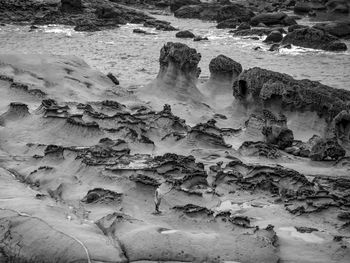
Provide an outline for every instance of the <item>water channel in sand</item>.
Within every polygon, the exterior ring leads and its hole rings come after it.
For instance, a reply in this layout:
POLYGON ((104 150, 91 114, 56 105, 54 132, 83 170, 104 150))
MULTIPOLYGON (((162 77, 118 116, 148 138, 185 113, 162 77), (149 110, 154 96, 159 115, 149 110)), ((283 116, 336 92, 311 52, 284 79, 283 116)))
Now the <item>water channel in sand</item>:
MULTIPOLYGON (((207 78, 209 74, 208 66, 211 59, 220 54, 228 56, 241 63, 245 69, 256 66, 289 74, 298 79, 308 78, 336 88, 350 89, 350 51, 339 53, 293 47, 292 49, 285 49, 278 52, 270 52, 266 50, 270 47, 262 43, 262 39, 258 40, 232 36, 227 29, 223 30, 216 29, 215 24, 194 19, 178 19, 172 16, 162 16, 158 15, 157 18, 169 21, 176 27, 182 30, 191 30, 196 34, 209 37, 209 41, 195 42, 191 39, 187 40, 175 38, 175 32, 163 32, 133 24, 129 24, 116 29, 90 33, 75 32, 71 27, 59 26, 45 26, 29 33, 29 26, 6 26, 0 27, 0 53, 43 53, 69 55, 74 55, 83 59, 91 66, 106 73, 112 71, 120 80, 122 85, 126 87, 143 85, 154 79, 158 71, 158 64, 159 51, 164 44, 169 41, 176 42, 182 42, 196 49, 203 55, 200 64, 202 71, 201 78, 207 78), (146 31, 156 33, 156 35, 143 35, 131 33, 134 28, 142 28, 146 31), (263 48, 254 52, 253 48, 259 46, 263 48)), ((315 23, 303 18, 299 24, 310 24, 315 23)), ((350 48, 350 41, 345 42, 350 48)))

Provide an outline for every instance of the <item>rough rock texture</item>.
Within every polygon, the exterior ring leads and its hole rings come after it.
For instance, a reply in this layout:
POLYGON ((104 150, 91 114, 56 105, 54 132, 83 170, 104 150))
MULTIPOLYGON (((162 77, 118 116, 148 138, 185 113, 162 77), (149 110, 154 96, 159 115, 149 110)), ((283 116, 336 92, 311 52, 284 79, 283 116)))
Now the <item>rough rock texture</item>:
POLYGON ((156 20, 141 11, 111 2, 107 0, 44 0, 40 1, 34 0, 23 1, 15 0, 2 0, 0 3, 0 21, 7 23, 19 23, 26 22, 40 25, 51 24, 57 24, 72 25, 76 26, 77 31, 98 31, 98 30, 118 27, 120 24, 145 22, 149 20, 156 20))
POLYGON ((306 79, 302 80, 296 80, 289 75, 255 67, 248 70, 243 71, 233 86, 233 95, 239 100, 248 105, 260 107, 268 107, 273 106, 275 102, 283 111, 309 111, 316 112, 320 117, 325 118, 328 123, 331 123, 335 116, 343 110, 348 108, 348 102, 350 98, 350 92, 345 90, 331 88, 316 81, 311 81, 306 79))
POLYGON ((277 145, 279 149, 284 149, 288 147, 292 146, 294 138, 293 133, 290 129, 276 125, 271 125, 273 126, 267 126, 263 131, 263 133, 266 137, 266 141, 267 143, 277 145))
POLYGON ((341 147, 336 139, 319 139, 311 149, 310 157, 311 159, 316 161, 331 160, 337 160, 345 156, 346 153, 344 149, 341 147))
POLYGON ((181 7, 187 5, 196 5, 201 3, 201 1, 199 0, 171 0, 170 3, 170 9, 173 13, 174 12, 180 8, 181 7))
POLYGON ((255 14, 247 8, 242 5, 238 4, 220 5, 222 4, 201 4, 199 5, 187 5, 182 7, 175 11, 175 16, 181 18, 196 18, 206 20, 214 20, 219 22, 230 19, 235 19, 240 22, 245 21, 249 21, 251 17, 255 14))
POLYGON ((320 29, 330 34, 340 38, 346 38, 350 37, 350 21, 334 21, 336 22, 324 23, 319 23, 313 26, 313 28, 320 29))
POLYGON ((347 50, 346 44, 341 42, 335 37, 321 30, 313 28, 303 28, 301 29, 297 29, 290 32, 283 38, 282 44, 290 44, 303 47, 308 48, 320 49, 330 51, 343 51, 347 50))

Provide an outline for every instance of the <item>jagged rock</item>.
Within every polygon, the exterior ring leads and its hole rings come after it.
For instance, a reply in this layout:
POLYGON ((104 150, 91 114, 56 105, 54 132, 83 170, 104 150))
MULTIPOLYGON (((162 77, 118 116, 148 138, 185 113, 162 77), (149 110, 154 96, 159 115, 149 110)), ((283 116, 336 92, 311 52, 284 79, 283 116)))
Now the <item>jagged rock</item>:
POLYGON ((333 121, 335 136, 344 144, 349 144, 350 142, 350 111, 348 110, 343 110, 336 116, 335 117, 333 121))
POLYGON ((335 22, 323 23, 318 23, 312 27, 314 28, 322 30, 330 34, 340 38, 346 38, 350 37, 350 22, 348 21, 333 21, 335 22))
POLYGON ((350 98, 350 92, 345 90, 335 89, 315 81, 311 81, 306 79, 302 80, 296 80, 288 75, 256 67, 243 71, 238 78, 233 87, 233 94, 237 99, 254 108, 258 105, 261 107, 268 107, 275 103, 279 104, 280 109, 292 111, 308 111, 315 112, 329 123, 330 123, 337 114, 348 107, 347 102, 350 98))
POLYGON ((101 188, 95 188, 93 189, 88 191, 87 195, 81 201, 89 204, 94 203, 101 203, 108 204, 114 202, 121 202, 122 194, 114 192, 115 191, 108 190, 101 188))
POLYGON ((263 132, 266 138, 266 142, 269 144, 273 144, 278 146, 278 148, 283 150, 284 149, 288 147, 292 146, 294 138, 293 133, 290 129, 276 125, 274 125, 270 126, 264 127, 263 132))
POLYGON ((118 79, 117 79, 111 72, 107 74, 107 76, 115 85, 119 85, 120 84, 118 79))
POLYGON ((319 139, 316 143, 311 149, 310 158, 315 161, 332 160, 336 160, 342 157, 346 154, 345 150, 339 145, 336 139, 319 139))
POLYGON ((187 30, 185 31, 181 31, 177 32, 175 36, 178 38, 194 38, 195 36, 193 33, 187 30))
POLYGON ((270 159, 277 159, 281 157, 282 156, 277 147, 272 145, 269 145, 264 142, 259 142, 245 141, 239 148, 238 150, 241 154, 245 156, 249 156, 264 157, 270 159))
POLYGON ((61 146, 53 145, 49 145, 45 148, 44 152, 45 156, 52 155, 63 156, 63 154, 64 148, 61 146))
POLYGON ((243 69, 241 64, 228 57, 223 55, 220 55, 210 61, 209 68, 211 75, 212 78, 223 77, 220 75, 229 75, 230 78, 234 77, 235 78, 241 73, 243 69))
POLYGON ((335 37, 321 30, 313 28, 300 28, 302 29, 297 29, 290 32, 283 38, 282 44, 290 44, 303 47, 308 48, 320 49, 330 51, 343 51, 347 50, 346 44, 341 42, 335 37))
POLYGON ((82 7, 83 8, 81 0, 61 0, 61 10, 64 12, 81 11, 82 7))
POLYGON ((281 12, 276 12, 278 13, 265 13, 259 14, 253 17, 250 22, 252 26, 256 26, 260 23, 262 23, 268 26, 276 25, 280 25, 289 26, 295 24, 296 24, 295 20, 291 18, 289 18, 286 14, 281 12))
POLYGON ((7 121, 15 121, 24 118, 29 115, 30 115, 28 108, 28 107, 26 104, 18 102, 12 102, 11 104, 10 102, 9 108, 4 114, 0 115, 0 126, 1 126, 5 125, 7 121))
POLYGON ((277 43, 282 41, 283 37, 283 35, 278 31, 273 31, 270 33, 269 34, 264 41, 264 42, 269 43, 277 43))
POLYGON ((170 8, 171 12, 175 12, 177 10, 181 7, 187 5, 194 5, 201 4, 201 1, 199 0, 171 0, 170 3, 170 8))

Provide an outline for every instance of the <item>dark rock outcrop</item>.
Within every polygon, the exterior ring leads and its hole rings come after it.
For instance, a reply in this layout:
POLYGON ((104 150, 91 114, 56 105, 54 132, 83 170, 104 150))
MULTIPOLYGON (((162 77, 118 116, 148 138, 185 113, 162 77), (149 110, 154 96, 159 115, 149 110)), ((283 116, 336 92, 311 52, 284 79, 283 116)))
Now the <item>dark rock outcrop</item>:
POLYGON ((83 7, 82 5, 82 1, 80 0, 61 0, 61 10, 64 12, 68 12, 81 11, 83 7))
POLYGON ((118 79, 117 79, 111 72, 107 74, 107 76, 115 85, 119 85, 120 84, 118 79))
POLYGON ((330 124, 333 120, 335 116, 348 107, 348 102, 350 98, 350 92, 345 90, 337 89, 324 85, 316 81, 312 81, 307 79, 301 80, 296 80, 288 75, 256 67, 243 71, 238 78, 233 87, 233 93, 235 97, 248 107, 270 108, 276 105, 280 110, 284 110, 293 112, 298 111, 307 111, 316 112, 320 117, 325 119, 330 124))
POLYGON ((216 27, 219 29, 223 29, 230 28, 232 29, 237 27, 241 23, 235 18, 231 19, 229 19, 219 22, 216 27))
POLYGON ((295 20, 291 18, 287 15, 285 13, 279 12, 275 12, 277 13, 265 13, 259 14, 251 18, 250 22, 252 26, 256 26, 260 23, 262 23, 268 26, 277 25, 281 25, 288 26, 296 24, 295 20))
POLYGON ((264 41, 264 42, 269 43, 277 43, 282 41, 283 37, 283 35, 278 31, 273 31, 270 33, 269 34, 264 41))
POLYGON ((293 133, 291 130, 285 127, 282 127, 278 125, 273 125, 265 127, 264 126, 263 133, 266 138, 266 143, 271 144, 277 145, 278 148, 283 150, 284 149, 288 147, 292 146, 294 138, 293 133))
POLYGON ((350 36, 350 22, 348 21, 334 21, 336 22, 324 23, 319 23, 313 26, 313 28, 319 29, 324 31, 330 34, 340 38, 349 38, 350 36))
POLYGON ((320 49, 328 51, 343 51, 347 50, 346 44, 341 42, 335 37, 321 30, 313 28, 303 28, 301 29, 297 29, 290 32, 283 38, 282 44, 290 44, 303 47, 308 48, 320 49))
POLYGON ((181 31, 177 32, 175 36, 178 38, 194 38, 195 36, 193 33, 187 30, 183 31, 181 31))

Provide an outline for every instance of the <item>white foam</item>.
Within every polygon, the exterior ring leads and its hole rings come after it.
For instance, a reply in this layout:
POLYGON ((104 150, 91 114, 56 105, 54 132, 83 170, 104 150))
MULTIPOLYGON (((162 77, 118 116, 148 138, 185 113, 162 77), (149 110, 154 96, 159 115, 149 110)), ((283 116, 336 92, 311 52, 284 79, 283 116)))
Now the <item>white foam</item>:
POLYGON ((162 233, 160 234, 172 234, 178 232, 178 230, 165 230, 160 232, 162 233))

